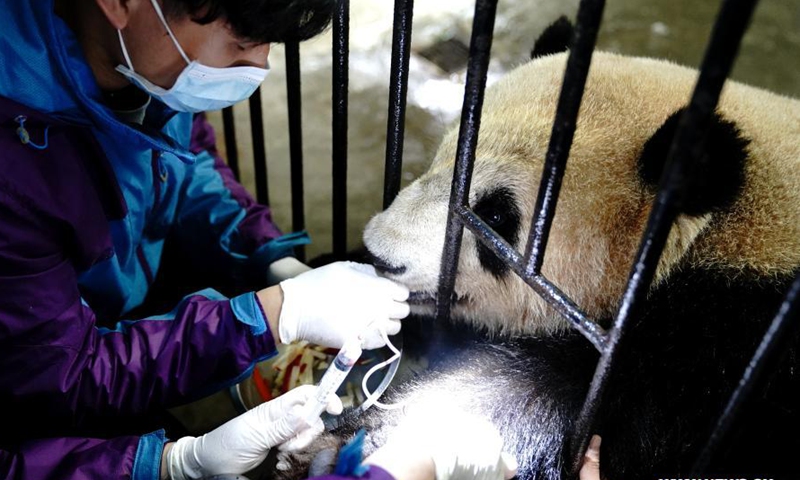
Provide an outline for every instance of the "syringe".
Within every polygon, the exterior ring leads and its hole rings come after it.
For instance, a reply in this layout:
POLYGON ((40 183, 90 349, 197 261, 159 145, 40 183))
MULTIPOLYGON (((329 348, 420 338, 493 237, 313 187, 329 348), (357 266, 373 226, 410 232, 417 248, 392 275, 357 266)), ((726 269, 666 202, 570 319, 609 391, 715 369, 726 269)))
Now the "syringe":
POLYGON ((354 365, 360 357, 362 352, 360 338, 355 338, 345 343, 336 356, 324 374, 319 383, 316 395, 307 402, 304 408, 303 418, 309 426, 314 423, 327 407, 329 395, 337 391, 354 365))

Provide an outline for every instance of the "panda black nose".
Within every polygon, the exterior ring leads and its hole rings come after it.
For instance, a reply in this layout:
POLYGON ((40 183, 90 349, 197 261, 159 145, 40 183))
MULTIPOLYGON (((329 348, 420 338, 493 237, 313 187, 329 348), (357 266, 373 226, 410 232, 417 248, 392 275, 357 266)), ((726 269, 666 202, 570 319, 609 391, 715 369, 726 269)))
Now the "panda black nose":
POLYGON ((406 266, 397 266, 393 265, 386 260, 380 257, 375 255, 370 251, 368 249, 367 254, 367 262, 373 265, 376 270, 381 273, 384 274, 400 275, 406 271, 406 266))

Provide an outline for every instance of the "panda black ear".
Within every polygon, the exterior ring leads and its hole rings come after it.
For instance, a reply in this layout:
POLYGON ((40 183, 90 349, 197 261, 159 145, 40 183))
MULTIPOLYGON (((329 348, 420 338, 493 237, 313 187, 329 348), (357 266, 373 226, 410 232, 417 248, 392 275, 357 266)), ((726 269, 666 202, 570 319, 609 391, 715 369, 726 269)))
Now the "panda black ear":
MULTIPOLYGON (((690 168, 685 180, 685 193, 681 210, 684 214, 695 216, 728 208, 738 197, 744 183, 745 167, 748 155, 747 147, 751 141, 742 136, 736 124, 715 113, 703 146, 703 150, 698 162, 690 168)), ((638 162, 639 175, 648 189, 654 192, 657 188, 666 162, 668 153, 679 124, 679 120, 686 108, 682 108, 671 115, 646 142, 638 162)))
POLYGON ((574 34, 574 27, 566 16, 562 16, 545 29, 538 39, 537 39, 531 52, 531 60, 546 55, 567 51, 570 48, 574 34))

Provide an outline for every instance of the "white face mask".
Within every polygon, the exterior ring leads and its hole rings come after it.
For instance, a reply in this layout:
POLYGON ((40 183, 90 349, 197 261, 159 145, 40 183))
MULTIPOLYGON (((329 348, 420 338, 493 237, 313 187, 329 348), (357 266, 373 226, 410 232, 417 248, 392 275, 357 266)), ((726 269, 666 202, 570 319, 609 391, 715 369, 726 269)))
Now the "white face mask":
POLYGON ((149 81, 141 75, 135 72, 120 30, 118 32, 121 48, 128 67, 119 64, 116 69, 144 91, 161 101, 174 110, 185 112, 197 112, 222 109, 250 97, 267 76, 270 68, 247 67, 243 66, 220 68, 206 66, 190 60, 178 42, 167 22, 157 1, 151 0, 155 10, 171 39, 187 64, 171 88, 165 89, 149 81))

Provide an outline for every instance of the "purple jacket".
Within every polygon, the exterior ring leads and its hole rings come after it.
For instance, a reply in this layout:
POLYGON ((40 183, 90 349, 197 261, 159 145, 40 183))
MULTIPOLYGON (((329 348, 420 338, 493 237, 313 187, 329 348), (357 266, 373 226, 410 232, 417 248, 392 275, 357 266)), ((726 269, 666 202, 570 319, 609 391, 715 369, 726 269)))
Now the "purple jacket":
POLYGON ((154 100, 142 127, 121 123, 106 107, 73 34, 53 13, 53 0, 3 1, 4 13, 0 18, 0 293, 0 445, 0 478, 155 478, 164 441, 163 432, 105 440, 82 438, 82 426, 178 405, 243 379, 259 361, 275 353, 273 338, 255 294, 241 288, 255 285, 271 261, 291 253, 291 246, 307 241, 302 235, 281 236, 266 207, 255 204, 216 154, 213 132, 203 116, 176 114, 154 100), (142 306, 168 287, 188 285, 199 289, 166 308, 150 308, 150 315, 142 317, 142 306), (169 266, 168 245, 181 254, 183 263, 169 266), (203 286, 229 286, 230 298, 203 286))

